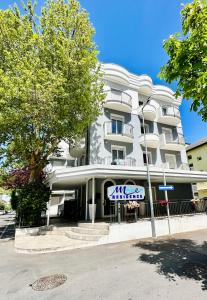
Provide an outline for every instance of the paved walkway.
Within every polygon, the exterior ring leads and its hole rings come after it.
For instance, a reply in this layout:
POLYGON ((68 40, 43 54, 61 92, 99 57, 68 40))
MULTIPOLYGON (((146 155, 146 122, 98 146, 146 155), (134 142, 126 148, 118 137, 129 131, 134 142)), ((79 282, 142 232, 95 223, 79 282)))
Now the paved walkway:
POLYGON ((175 235, 173 239, 159 239, 153 243, 151 240, 134 241, 115 244, 111 244, 56 253, 29 255, 15 253, 13 241, 9 241, 4 243, 0 243, 0 282, 1 300, 37 300, 69 300, 156 300, 171 300, 183 298, 181 300, 207 300, 207 230, 203 230, 190 233, 175 235), (41 277, 54 274, 63 274, 67 276, 67 281, 61 286, 51 290, 39 292, 33 290, 30 285, 41 277))
POLYGON ((68 238, 67 236, 61 235, 57 233, 57 234, 38 236, 30 236, 16 237, 15 240, 15 251, 22 253, 29 253, 33 254, 42 253, 46 253, 60 251, 75 249, 90 246, 92 246, 96 243, 72 239, 68 238))

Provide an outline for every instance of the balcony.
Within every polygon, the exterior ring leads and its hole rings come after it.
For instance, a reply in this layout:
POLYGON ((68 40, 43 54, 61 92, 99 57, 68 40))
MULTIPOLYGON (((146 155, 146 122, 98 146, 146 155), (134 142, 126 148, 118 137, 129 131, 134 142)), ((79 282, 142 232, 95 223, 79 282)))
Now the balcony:
POLYGON ((184 149, 185 145, 185 141, 183 135, 179 133, 175 139, 172 134, 163 133, 161 136, 160 149, 176 151, 180 151, 184 149))
POLYGON ((136 166, 136 159, 130 157, 123 159, 114 159, 113 161, 112 157, 105 157, 104 159, 103 157, 102 164, 107 165, 111 165, 128 166, 132 166, 132 167, 136 166))
POLYGON ((185 170, 189 170, 189 167, 187 163, 182 163, 178 165, 177 165, 176 161, 175 163, 170 162, 166 162, 161 166, 165 169, 174 169, 185 170))
POLYGON ((141 135, 139 139, 139 144, 140 142, 141 146, 145 147, 145 142, 148 149, 149 148, 157 148, 159 145, 159 136, 157 134, 153 133, 146 133, 144 139, 144 134, 141 135))
POLYGON ((72 157, 76 157, 76 158, 80 157, 85 154, 86 149, 85 145, 86 146, 85 138, 81 138, 81 139, 74 142, 74 144, 70 145, 70 154, 72 157))
POLYGON ((133 126, 128 124, 121 124, 123 125, 119 128, 114 128, 112 127, 112 123, 110 120, 109 122, 105 122, 104 126, 105 136, 104 138, 108 140, 123 142, 128 143, 133 143, 133 126))
POLYGON ((106 96, 105 100, 104 107, 107 108, 124 112, 131 113, 132 107, 132 100, 130 95, 122 91, 111 89, 111 90, 106 92, 106 96))
POLYGON ((143 110, 144 119, 147 120, 154 121, 156 119, 157 113, 157 105, 155 101, 151 100, 149 103, 149 104, 146 105, 143 110))
POLYGON ((180 123, 180 113, 178 107, 168 106, 164 105, 166 106, 161 106, 160 109, 158 117, 158 122, 161 123, 176 126, 180 123))

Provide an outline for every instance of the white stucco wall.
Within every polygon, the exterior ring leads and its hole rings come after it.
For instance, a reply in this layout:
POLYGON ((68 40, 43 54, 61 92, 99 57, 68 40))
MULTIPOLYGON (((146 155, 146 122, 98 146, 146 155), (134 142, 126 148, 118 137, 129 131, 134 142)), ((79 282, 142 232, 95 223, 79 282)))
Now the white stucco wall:
MULTIPOLYGON (((113 243, 136 239, 147 238, 151 237, 151 224, 150 220, 137 221, 139 222, 129 224, 125 223, 117 224, 112 224, 110 227, 109 235, 104 237, 100 240, 100 244, 113 243)), ((198 215, 170 217, 171 230, 171 234, 198 230, 207 228, 207 214, 196 214, 198 215)), ((168 227, 168 223, 167 219, 156 219, 155 223, 157 236, 169 235, 168 227)))

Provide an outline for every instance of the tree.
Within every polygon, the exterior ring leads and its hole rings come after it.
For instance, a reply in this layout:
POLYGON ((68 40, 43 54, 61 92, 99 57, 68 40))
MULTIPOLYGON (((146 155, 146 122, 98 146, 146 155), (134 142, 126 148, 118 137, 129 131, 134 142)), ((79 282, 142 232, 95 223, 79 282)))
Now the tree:
POLYGON ((61 140, 69 141, 81 136, 88 125, 98 116, 103 99, 102 84, 100 69, 97 59, 97 50, 93 40, 94 30, 90 23, 87 12, 81 8, 77 0, 47 0, 38 18, 35 13, 35 7, 31 0, 24 7, 24 12, 23 16, 17 6, 6 10, 0 10, 0 143, 1 147, 0 151, 1 163, 6 167, 16 166, 25 167, 30 170, 30 182, 39 181, 39 173, 47 164, 48 156, 58 149, 58 145, 61 140))
POLYGON ((5 203, 1 201, 0 202, 0 210, 5 210, 5 203))
POLYGON ((176 96, 183 95, 184 98, 188 99, 192 98, 192 104, 191 108, 199 113, 204 121, 207 121, 207 1, 195 0, 191 3, 185 5, 181 12, 182 20, 182 34, 178 33, 170 36, 170 38, 164 42, 164 48, 169 56, 169 60, 166 65, 161 68, 160 77, 170 83, 175 80, 177 81, 177 85, 176 96))

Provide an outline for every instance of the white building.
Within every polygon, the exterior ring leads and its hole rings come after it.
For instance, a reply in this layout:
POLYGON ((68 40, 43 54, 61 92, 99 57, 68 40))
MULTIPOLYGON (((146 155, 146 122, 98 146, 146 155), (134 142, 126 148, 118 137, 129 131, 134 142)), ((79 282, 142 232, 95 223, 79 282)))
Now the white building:
MULTIPOLYGON (((182 98, 176 99, 172 90, 164 86, 153 85, 151 78, 146 75, 137 75, 130 73, 122 67, 114 64, 103 64, 102 68, 105 78, 105 89, 106 96, 101 115, 89 128, 84 138, 76 143, 74 147, 69 149, 67 145, 63 143, 64 152, 61 157, 55 157, 51 158, 52 169, 47 180, 51 184, 53 192, 74 190, 75 194, 73 204, 67 204, 70 218, 74 215, 79 219, 88 219, 88 203, 96 203, 96 219, 116 219, 117 211, 116 206, 107 198, 107 187, 120 184, 136 184, 145 187, 146 193, 145 202, 145 209, 139 210, 139 216, 148 216, 148 200, 146 158, 146 154, 149 160, 152 185, 153 202, 158 205, 160 200, 164 199, 164 192, 159 190, 159 185, 163 183, 163 170, 165 171, 167 183, 174 185, 175 190, 168 193, 170 201, 174 202, 185 201, 190 205, 190 201, 193 197, 191 183, 206 181, 207 177, 207 172, 190 171, 188 166, 179 108, 182 98), (147 154, 145 147, 143 120, 143 114, 146 140, 147 154), (149 101, 143 110, 142 115, 142 107, 149 101)), ((64 203, 64 192, 56 202, 56 206, 64 203)), ((129 213, 124 207, 121 215, 124 219, 129 213)), ((51 200, 51 208, 54 200, 51 200)))

